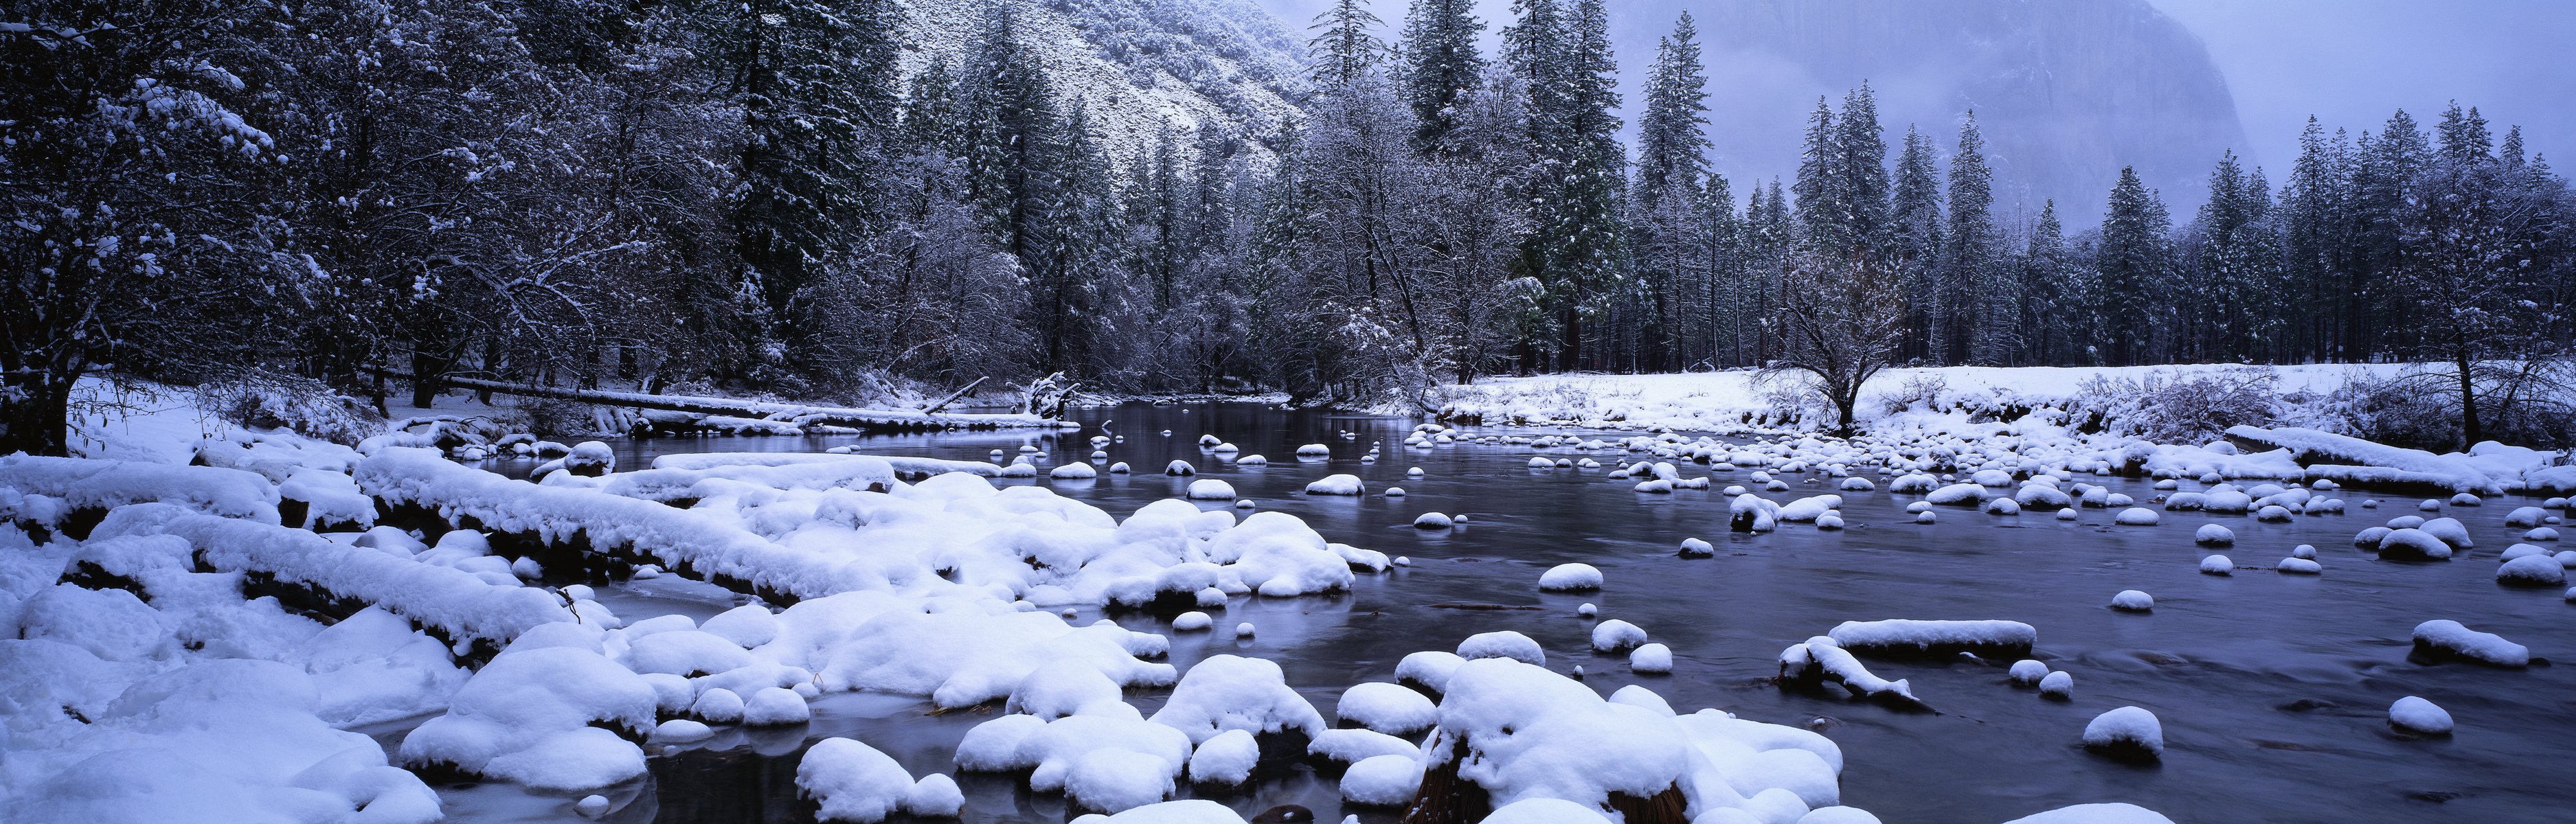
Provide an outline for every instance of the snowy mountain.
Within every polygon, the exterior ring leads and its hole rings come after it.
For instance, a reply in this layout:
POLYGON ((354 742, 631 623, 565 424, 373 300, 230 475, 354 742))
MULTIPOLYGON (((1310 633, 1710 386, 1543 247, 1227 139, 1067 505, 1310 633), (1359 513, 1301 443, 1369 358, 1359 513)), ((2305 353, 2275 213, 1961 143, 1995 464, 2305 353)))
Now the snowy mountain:
MULTIPOLYGON (((1218 123, 1256 139, 1275 133, 1303 84, 1304 43, 1253 0, 1028 0, 1022 4, 1027 44, 1042 56, 1060 93, 1084 106, 1096 131, 1116 153, 1128 157, 1149 146, 1166 125, 1185 137, 1203 123, 1218 123)), ((914 0, 906 4, 908 45, 903 65, 908 77, 940 55, 958 58, 991 0, 914 0)))

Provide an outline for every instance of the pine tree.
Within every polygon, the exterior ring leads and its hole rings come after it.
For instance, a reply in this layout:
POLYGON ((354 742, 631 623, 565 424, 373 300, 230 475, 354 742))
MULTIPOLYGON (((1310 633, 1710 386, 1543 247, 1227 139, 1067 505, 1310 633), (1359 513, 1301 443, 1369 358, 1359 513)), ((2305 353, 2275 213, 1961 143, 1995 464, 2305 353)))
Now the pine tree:
POLYGON ((1474 0, 1413 0, 1403 37, 1401 95, 1416 119, 1415 150, 1430 153, 1444 146, 1464 115, 1462 106, 1481 81, 1485 66, 1477 42, 1485 25, 1473 15, 1474 0))
POLYGON ((2108 347, 2108 364, 2125 366, 2147 363, 2156 355, 2150 350, 2156 300, 2171 272, 2171 255, 2167 234, 2171 219, 2155 192, 2145 187, 2131 167, 2124 167, 2111 193, 2095 256, 2095 301, 2099 341, 2108 347))
POLYGON ((739 163, 742 183, 736 196, 737 253, 744 266, 744 293, 757 299, 777 365, 794 372, 819 330, 799 327, 799 319, 826 267, 847 250, 850 233, 864 231, 862 195, 875 144, 893 124, 896 11, 889 0, 757 0, 740 5, 730 38, 731 90, 742 101, 746 136, 739 163))
MULTIPOLYGON (((1992 172, 1986 161, 1982 134, 1971 111, 1961 123, 1957 147, 1948 172, 1949 227, 1942 265, 1950 282, 1964 286, 1967 292, 1962 303, 1972 307, 1967 356, 1971 362, 1987 365, 2010 365, 2023 348, 2018 338, 2023 333, 2029 282, 2005 272, 2003 243, 1992 213, 1992 172)), ((2056 232, 2053 207, 2044 207, 2042 221, 2056 232)))
POLYGON ((1323 32, 1308 42, 1309 51, 1319 56, 1312 70, 1312 78, 1317 85, 1328 88, 1345 87, 1357 82, 1375 68, 1387 46, 1371 32, 1383 22, 1362 6, 1359 0, 1336 0, 1335 6, 1317 16, 1310 28, 1323 32))
POLYGON ((1928 139, 1910 127, 1902 145, 1890 208, 1890 253, 1907 302, 1908 352, 1936 363, 1955 363, 1966 355, 1965 333, 1973 316, 1965 301, 1969 291, 1949 279, 1952 272, 1943 266, 1942 252, 1946 245, 1935 152, 1928 139))
POLYGON ((1602 364, 1584 357, 1585 324, 1604 311, 1603 300, 1625 284, 1627 262, 1621 225, 1625 156, 1614 135, 1621 123, 1609 111, 1619 105, 1602 0, 1575 0, 1570 10, 1559 0, 1530 0, 1522 5, 1522 17, 1506 34, 1516 69, 1528 82, 1528 144, 1537 155, 1540 179, 1532 194, 1532 231, 1524 245, 1521 266, 1546 286, 1550 312, 1557 326, 1557 368, 1569 370, 1602 364))
POLYGON ((2072 265, 2053 201, 2046 201, 2018 260, 2018 294, 2021 299, 2012 325, 2020 333, 2021 361, 2042 365, 2064 365, 2077 363, 2077 353, 2087 347, 2086 335, 2096 328, 2081 298, 2088 293, 2089 274, 2072 265))
POLYGON ((1694 26, 1687 13, 1678 20, 1674 33, 1660 40, 1657 61, 1648 82, 1645 112, 1640 122, 1638 163, 1629 202, 1633 212, 1628 221, 1640 280, 1639 298, 1648 304, 1638 312, 1645 327, 1638 331, 1647 369, 1668 369, 1681 343, 1680 303, 1690 296, 1681 293, 1695 247, 1693 236, 1704 231, 1694 224, 1707 216, 1698 188, 1706 173, 1706 83, 1694 26))
POLYGON ((2344 300, 2337 279, 2349 264, 2347 254, 2350 165, 2349 148, 2326 137, 2318 119, 2311 116, 2301 135, 2301 150, 2282 193, 2277 219, 2282 231, 2284 279, 2299 297, 2298 351, 2306 358, 2329 361, 2357 355, 2343 353, 2342 314, 2336 309, 2344 300))
POLYGON ((1707 82, 1695 25, 1688 12, 1679 16, 1672 34, 1659 40, 1657 59, 1646 85, 1645 111, 1639 121, 1637 173, 1640 206, 1652 211, 1665 194, 1694 184, 1708 172, 1706 155, 1711 145, 1703 129, 1708 125, 1707 82))

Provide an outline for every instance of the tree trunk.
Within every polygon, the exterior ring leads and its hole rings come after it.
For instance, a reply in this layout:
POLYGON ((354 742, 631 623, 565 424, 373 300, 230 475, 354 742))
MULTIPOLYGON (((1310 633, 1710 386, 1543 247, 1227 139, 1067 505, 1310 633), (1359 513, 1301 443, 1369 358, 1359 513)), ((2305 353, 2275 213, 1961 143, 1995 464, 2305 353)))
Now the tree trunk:
POLYGON ((432 408, 443 386, 443 378, 448 366, 445 362, 425 352, 415 349, 412 355, 412 407, 420 409, 432 408))
POLYGON ((0 455, 21 452, 42 456, 68 456, 68 398, 73 381, 59 379, 58 373, 48 371, 40 374, 38 383, 12 385, 0 392, 0 455))
POLYGON ((2472 369, 2473 361, 2464 347, 2455 357, 2454 364, 2457 370, 2462 403, 2462 425, 2464 437, 2461 451, 2465 452, 2481 440, 2483 434, 2478 414, 2472 369))

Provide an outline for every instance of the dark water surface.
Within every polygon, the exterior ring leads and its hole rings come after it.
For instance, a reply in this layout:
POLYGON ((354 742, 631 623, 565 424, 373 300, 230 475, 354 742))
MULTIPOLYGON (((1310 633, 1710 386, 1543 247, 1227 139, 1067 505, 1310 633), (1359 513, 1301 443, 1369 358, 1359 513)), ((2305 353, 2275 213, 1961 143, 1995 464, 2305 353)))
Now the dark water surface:
MULTIPOLYGON (((1891 822, 1999 822, 2063 805, 2126 800, 2186 822, 2576 821, 2576 609, 2555 590, 2512 590, 2493 583, 2496 555, 2522 531, 2501 526, 2507 511, 2537 500, 2512 497, 2445 511, 2469 524, 2478 548, 2447 564, 2384 564, 2350 546, 2353 533, 2414 510, 2415 497, 2347 488, 2350 512, 2272 525, 2241 516, 2169 511, 2160 527, 2112 527, 2104 509, 2069 524, 2044 511, 2008 518, 1943 506, 1936 525, 1915 525, 1901 508, 1919 496, 1844 492, 1845 532, 1793 524, 1761 537, 1728 534, 1725 498, 1716 490, 1639 495, 1601 471, 1529 471, 1527 446, 1402 447, 1412 420, 1280 411, 1245 405, 1128 406, 1074 412, 1090 428, 1060 435, 979 432, 863 438, 865 451, 971 460, 1039 441, 1059 460, 1084 457, 1102 419, 1127 440, 1107 449, 1139 474, 1070 482, 1031 480, 1119 515, 1180 493, 1190 479, 1158 474, 1168 460, 1187 459, 1265 509, 1297 514, 1329 539, 1412 558, 1413 564, 1333 598, 1235 599, 1218 623, 1255 622, 1255 640, 1176 632, 1148 617, 1120 617, 1127 627, 1171 635, 1176 666, 1222 652, 1272 658, 1328 718, 1342 687, 1391 679, 1400 657, 1490 630, 1515 629, 1542 642, 1557 672, 1581 665, 1602 694, 1640 682, 1684 712, 1715 706, 1755 720, 1816 728, 1844 748, 1843 800, 1891 822), (2039 628, 2037 657, 2075 677, 2074 701, 2054 702, 2008 684, 2003 662, 1868 661, 1878 675, 1907 679, 1936 713, 1914 713, 1771 685, 1778 652, 1843 620, 2014 619, 2039 628), (2408 661, 2411 627, 2433 618, 2451 618, 2569 662, 2517 671, 2408 661), (2167 747, 2160 765, 2135 767, 2083 752, 2078 738, 2090 717, 2123 704, 2148 708, 2162 720, 2167 747), (1588 600, 1673 648, 1676 668, 1668 677, 1630 674, 1623 655, 1593 654, 1577 605, 1588 600), (2384 721, 2389 703, 2406 694, 2432 699, 2457 719, 2455 735, 2428 740, 2394 733, 2384 721), (1604 570, 1605 590, 1580 596, 1539 594, 1534 581, 1547 566, 1580 560, 1604 570), (2235 576, 2200 575, 2191 531, 2206 522, 2234 529, 2235 576), (1367 497, 1305 497, 1302 486, 1329 473, 1356 473, 1371 485, 1367 497), (1273 460, 1267 468, 1238 468, 1194 445, 1207 432, 1273 460), (2270 567, 2300 542, 2318 547, 2323 576, 2281 576, 2270 567), (2114 613, 2103 605, 2123 588, 2154 595, 2153 614, 2114 613), (1425 510, 1473 517, 1452 532, 1424 532, 1408 525, 1425 510), (1717 543, 1717 558, 1679 559, 1673 549, 1689 536, 1717 543), (1306 442, 1332 446, 1332 460, 1299 462, 1292 453, 1306 442), (1540 606, 1524 611, 1462 611, 1433 604, 1540 606), (1379 462, 1358 460, 1376 440, 1386 443, 1379 462), (1375 493, 1393 484, 1411 493, 1395 500, 1375 493)), ((839 694, 820 699, 809 727, 720 738, 653 758, 653 778, 612 821, 796 822, 811 814, 792 783, 801 746, 824 736, 859 737, 919 773, 950 772, 955 743, 990 711, 929 715, 924 701, 839 694)), ((1393 812, 1340 808, 1335 781, 1295 766, 1227 802, 1248 815, 1278 803, 1306 804, 1328 823, 1354 812, 1365 822, 1393 822, 1393 812)), ((962 775, 969 822, 1063 822, 1061 798, 1030 795, 1008 778, 962 775)), ((619 441, 621 468, 644 467, 659 453, 709 451, 815 451, 855 439, 776 437, 619 441)), ((629 620, 671 610, 705 616, 734 602, 666 579, 604 590, 603 600, 629 620)), ((486 787, 449 795, 457 820, 570 820, 569 799, 529 799, 513 790, 486 787)), ((1830 481, 1790 477, 1778 501, 1831 491, 1830 481)), ((2143 481, 2092 479, 2145 501, 2156 494, 2143 481)), ((1714 475, 1716 487, 1749 482, 1741 471, 1714 475)), ((1149 715, 1162 693, 1130 694, 1149 715)))

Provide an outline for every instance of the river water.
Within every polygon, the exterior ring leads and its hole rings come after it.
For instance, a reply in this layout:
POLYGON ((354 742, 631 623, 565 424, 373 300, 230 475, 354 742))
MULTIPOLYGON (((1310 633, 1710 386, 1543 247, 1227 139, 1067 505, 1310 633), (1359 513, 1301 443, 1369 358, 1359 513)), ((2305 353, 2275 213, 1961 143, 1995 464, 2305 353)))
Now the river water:
MULTIPOLYGON (((2530 646, 2535 656, 2576 657, 2576 609, 2555 590, 2512 590, 2493 583, 2496 554, 2520 532, 2501 526, 2517 497, 2445 512, 2468 523, 2479 546, 2449 564, 2386 564, 2350 546, 2353 533, 2414 510, 2415 497, 2347 488, 2348 514, 2263 524, 2242 516, 2171 512, 2157 528, 2112 527, 2104 509, 2069 524, 2043 511, 2011 518, 1944 506, 1935 525, 1915 525, 1901 507, 1919 496, 1845 492, 1844 532, 1794 525, 1758 537, 1728 533, 1726 499, 1716 490, 1641 495, 1601 471, 1530 471, 1528 446, 1402 447, 1411 420, 1277 410, 1241 403, 1075 409, 1080 433, 976 432, 867 437, 696 438, 616 442, 622 468, 644 467, 659 453, 708 451, 812 451, 858 441, 867 452, 973 460, 1035 442, 1062 460, 1087 455, 1102 422, 1125 439, 1107 450, 1139 473, 1073 482, 1031 479, 1117 515, 1180 493, 1189 479, 1158 474, 1172 458, 1188 460, 1264 508, 1296 514, 1330 539, 1409 558, 1413 563, 1333 598, 1235 599, 1218 623, 1255 622, 1253 640, 1174 632, 1147 616, 1119 617, 1129 628, 1170 634, 1178 667, 1219 652, 1272 658, 1327 717, 1344 686, 1391 679, 1399 658, 1486 631, 1515 629, 1542 642, 1556 671, 1582 666, 1600 692, 1643 683, 1685 713, 1705 706, 1820 731, 1844 748, 1843 799, 1892 823, 1999 822, 2064 805, 2125 800, 2185 822, 2576 821, 2576 665, 2509 670, 2407 660, 2412 626, 2446 617, 2530 646), (1873 672, 1909 681, 1935 712, 1909 712, 1770 684, 1778 652, 1843 620, 2014 619, 2039 628, 2037 657, 2075 677, 2073 701, 2050 701, 2008 683, 2006 663, 1870 660, 1873 672), (2167 747, 2160 763, 2141 767, 2085 753, 2078 739, 2091 716, 2125 704, 2148 708, 2162 720, 2167 747), (1588 600, 1673 648, 1671 675, 1633 675, 1621 655, 1593 654, 1576 606, 1588 600), (2458 720, 2454 736, 2428 739, 2395 733, 2385 721, 2388 704, 2405 694, 2430 698, 2458 720), (2201 575, 2191 530, 2206 522, 2234 529, 2235 576, 2201 575), (1603 569, 1604 591, 1580 595, 1540 594, 1534 581, 1549 565, 1580 561, 1603 569), (1367 497, 1305 497, 1303 485, 1332 472, 1358 474, 1371 486, 1367 497), (1205 432, 1272 459, 1268 468, 1237 467, 1195 446, 1205 432), (2270 567, 2301 542, 2318 547, 2323 576, 2280 575, 2270 567), (2152 614, 2115 613, 2104 605, 2122 589, 2147 590, 2157 601, 2152 614), (1409 526, 1425 510, 1472 517, 1456 530, 1432 533, 1409 526), (1679 559, 1674 547, 1691 536, 1717 543, 1716 558, 1679 559), (1307 442, 1330 445, 1332 460, 1299 462, 1292 453, 1307 442), (1537 608, 1468 611, 1456 603, 1537 608), (1376 493, 1393 484, 1411 493, 1391 500, 1376 493), (1358 459, 1382 440, 1381 461, 1358 459)), ((792 779, 800 747, 824 736, 855 736, 895 757, 914 773, 949 772, 956 741, 990 712, 933 714, 918 700, 844 693, 819 699, 808 727, 726 736, 684 749, 654 750, 653 775, 610 820, 682 824, 805 821, 792 779)), ((1223 801, 1249 815, 1277 804, 1305 804, 1324 821, 1394 822, 1391 811, 1340 808, 1335 782, 1297 766, 1223 801)), ((704 616, 734 605, 731 595, 668 577, 604 589, 602 600, 629 620, 672 611, 704 616)), ((1020 791, 1010 779, 965 776, 968 822, 1065 822, 1062 799, 1020 791)), ((452 820, 574 820, 568 802, 489 785, 447 792, 452 820)), ((2142 480, 2094 479, 2146 502, 2156 494, 2142 480)), ((1793 483, 1776 501, 1831 491, 1827 482, 1793 483)), ((1150 715, 1163 696, 1146 691, 1129 698, 1150 715)), ((1738 472, 1717 474, 1716 487, 1748 481, 1738 472)))

